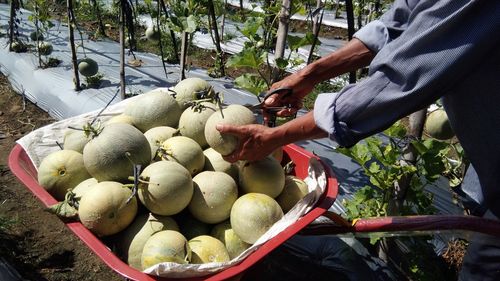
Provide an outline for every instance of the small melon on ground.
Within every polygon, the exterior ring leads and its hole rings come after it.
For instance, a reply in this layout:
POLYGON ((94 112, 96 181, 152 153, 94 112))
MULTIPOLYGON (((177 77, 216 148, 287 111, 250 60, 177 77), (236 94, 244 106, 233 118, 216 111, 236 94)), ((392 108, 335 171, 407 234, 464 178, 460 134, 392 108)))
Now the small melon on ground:
POLYGON ((34 31, 30 33, 30 39, 33 41, 43 41, 44 39, 43 33, 39 31, 40 32, 34 31))
POLYGON ((447 115, 444 109, 438 109, 428 114, 425 124, 425 131, 433 138, 440 140, 446 140, 451 139, 454 135, 454 133, 450 123, 447 115))
POLYGON ((283 212, 287 212, 295 206, 297 202, 308 194, 308 187, 306 183, 301 179, 294 176, 288 175, 285 179, 285 185, 283 190, 280 195, 275 199, 281 207, 283 212))
POLYGON ((205 157, 202 149, 199 144, 195 141, 187 137, 183 136, 174 136, 164 141, 161 145, 160 150, 162 160, 174 161, 180 164, 185 167, 189 171, 192 176, 202 171, 204 167, 205 157))
POLYGON ((209 146, 224 156, 231 154, 238 146, 238 139, 236 136, 229 134, 222 134, 216 129, 216 125, 220 124, 239 125, 246 125, 255 123, 256 119, 252 111, 241 105, 233 104, 212 114, 207 121, 205 128, 205 137, 209 146))
POLYGON ((214 237, 221 241, 225 246, 228 252, 230 259, 234 259, 251 246, 251 244, 242 241, 240 237, 235 233, 230 224, 229 220, 221 223, 214 226, 210 234, 214 237))
POLYGON ((211 224, 219 223, 229 218, 231 209, 232 206, 238 197, 238 188, 236 183, 232 177, 225 173, 212 171, 204 171, 193 177, 194 187, 194 194, 188 206, 189 210, 194 217, 203 222, 211 224))
POLYGON ((155 233, 165 230, 170 230, 179 231, 178 225, 171 217, 165 216, 160 216, 149 213, 145 213, 137 216, 132 223, 125 230, 120 233, 118 238, 120 250, 128 264, 132 267, 139 270, 142 268, 141 261, 142 251, 147 240, 155 233))
POLYGON ((81 153, 71 150, 61 150, 50 153, 43 159, 38 168, 38 183, 52 195, 56 200, 60 201, 64 200, 66 194, 68 189, 72 189, 84 180, 90 178, 91 176, 84 166, 84 160, 81 153))
POLYGON ((253 244, 279 220, 283 217, 283 211, 277 202, 272 198, 267 195, 260 193, 248 193, 237 199, 232 208, 230 218, 231 225, 235 233, 246 243, 253 244))
POLYGON ((160 161, 151 164, 144 169, 140 176, 140 181, 138 189, 138 196, 143 205, 154 214, 167 216, 177 214, 187 207, 193 195, 193 183, 192 178, 188 170, 178 163, 171 161, 160 161))
POLYGON ((158 150, 163 142, 168 139, 174 136, 178 133, 178 130, 174 128, 166 126, 159 126, 150 129, 144 133, 144 134, 147 139, 149 143, 151 148, 152 158, 154 160, 158 160, 161 158, 157 156, 158 150))
POLYGON ((79 202, 78 214, 83 225, 98 236, 107 236, 115 234, 125 229, 134 219, 137 213, 138 207, 136 198, 129 188, 120 183, 111 181, 106 181, 98 183, 83 195, 79 202))
POLYGON ((80 74, 86 77, 88 77, 93 76, 97 74, 99 69, 98 65, 96 61, 90 58, 85 58, 78 61, 78 70, 80 74))
POLYGON ((191 259, 191 250, 185 237, 177 231, 171 230, 165 230, 154 233, 145 243, 141 256, 141 264, 142 270, 144 270, 159 263, 166 262, 171 262, 181 264, 187 264, 191 259))
POLYGON ((206 81, 200 78, 194 77, 190 77, 178 82, 172 90, 175 92, 175 98, 180 106, 184 110, 189 106, 191 101, 208 98, 213 98, 215 94, 212 86, 206 81))
POLYGON ((203 148, 208 147, 204 132, 206 123, 208 119, 216 110, 216 104, 209 102, 203 102, 197 105, 191 106, 185 109, 182 114, 179 121, 179 128, 181 135, 188 137, 194 140, 203 148))
POLYGON ((143 132, 155 127, 162 126, 177 127, 178 122, 182 111, 174 98, 170 94, 170 92, 159 89, 156 89, 143 94, 137 97, 134 101, 127 104, 124 110, 124 114, 132 117, 134 125, 143 132))
POLYGON ((229 255, 225 246, 222 242, 215 238, 207 235, 203 235, 192 238, 188 243, 190 248, 192 252, 191 261, 192 264, 199 264, 215 262, 226 262, 230 260, 229 255))
POLYGON ((239 171, 239 185, 243 193, 252 193, 254 192, 266 194, 275 199, 283 190, 285 183, 285 173, 279 162, 273 157, 269 156, 260 160, 252 162, 246 162, 241 165, 239 171))
POLYGON ((226 173, 232 177, 238 183, 238 167, 236 163, 232 163, 225 160, 224 159, 221 154, 214 150, 213 148, 209 147, 203 151, 205 158, 205 162, 204 171, 217 171, 226 173))
POLYGON ((47 42, 39 42, 38 47, 39 54, 43 56, 49 56, 52 52, 53 51, 53 47, 51 43, 47 42))

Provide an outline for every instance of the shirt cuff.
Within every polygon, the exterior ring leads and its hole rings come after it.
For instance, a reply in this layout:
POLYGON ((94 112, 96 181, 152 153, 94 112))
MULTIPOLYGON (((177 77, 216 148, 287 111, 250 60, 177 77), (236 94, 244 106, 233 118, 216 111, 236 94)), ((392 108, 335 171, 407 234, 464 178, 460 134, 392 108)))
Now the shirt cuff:
POLYGON ((390 40, 389 34, 385 25, 382 21, 378 20, 374 20, 369 23, 356 32, 353 36, 363 42, 366 46, 368 48, 374 53, 378 53, 383 46, 387 44, 390 40))
POLYGON ((337 99, 338 93, 324 93, 318 95, 315 101, 313 113, 316 125, 324 131, 328 133, 328 137, 333 141, 337 141, 336 133, 334 116, 335 112, 335 100, 337 99))

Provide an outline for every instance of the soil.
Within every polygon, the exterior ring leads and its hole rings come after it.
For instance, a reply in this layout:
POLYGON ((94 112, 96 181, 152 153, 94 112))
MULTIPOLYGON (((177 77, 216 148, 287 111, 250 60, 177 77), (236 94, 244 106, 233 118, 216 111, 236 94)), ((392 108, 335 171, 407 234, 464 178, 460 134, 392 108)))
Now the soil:
POLYGON ((0 257, 17 270, 24 280, 107 280, 111 281, 123 279, 108 267, 92 252, 54 215, 47 212, 41 202, 21 183, 17 179, 8 168, 7 160, 16 140, 31 131, 54 121, 48 114, 13 91, 4 75, 0 74, 0 143, 1 147, 0 154, 0 257))

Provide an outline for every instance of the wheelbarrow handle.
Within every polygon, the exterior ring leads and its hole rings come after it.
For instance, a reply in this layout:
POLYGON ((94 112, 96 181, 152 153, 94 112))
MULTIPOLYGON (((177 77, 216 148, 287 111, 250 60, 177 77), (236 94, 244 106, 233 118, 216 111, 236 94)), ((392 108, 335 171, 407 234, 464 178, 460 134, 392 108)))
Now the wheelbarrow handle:
POLYGON ((463 230, 473 231, 500 237, 500 220, 495 220, 472 216, 460 215, 428 215, 406 216, 380 217, 374 218, 358 219, 349 224, 340 216, 328 211, 326 217, 330 218, 334 217, 333 223, 329 223, 311 224, 301 232, 302 234, 323 235, 349 233, 389 232, 408 231, 414 231, 416 232, 423 231, 463 230))

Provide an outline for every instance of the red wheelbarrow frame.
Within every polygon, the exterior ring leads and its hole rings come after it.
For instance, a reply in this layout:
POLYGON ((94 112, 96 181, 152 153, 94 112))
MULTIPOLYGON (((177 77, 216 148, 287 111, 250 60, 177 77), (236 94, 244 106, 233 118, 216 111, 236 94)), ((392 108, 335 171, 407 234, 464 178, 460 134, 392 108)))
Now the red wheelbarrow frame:
MULTIPOLYGON (((320 198, 314 208, 287 228, 268 241, 239 263, 220 272, 210 275, 199 277, 182 279, 185 280, 223 280, 228 279, 242 273, 250 267, 309 224, 328 210, 335 200, 338 190, 338 183, 330 168, 320 161, 324 168, 327 176, 327 185, 325 191, 320 198)), ((131 267, 119 258, 99 239, 79 222, 70 222, 64 224, 78 237, 105 263, 112 269, 123 277, 133 280, 145 280, 149 281, 158 280, 173 280, 171 279, 146 274, 131 267)), ((16 144, 9 156, 9 167, 15 176, 47 207, 57 203, 57 202, 45 189, 38 184, 37 177, 37 172, 26 152, 19 144, 16 144)), ((284 147, 284 151, 285 161, 290 158, 295 164, 294 171, 296 176, 304 179, 307 175, 309 158, 320 158, 296 145, 291 144, 284 147)))

